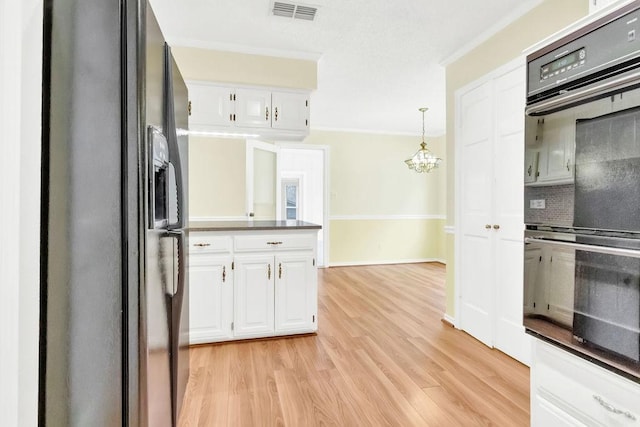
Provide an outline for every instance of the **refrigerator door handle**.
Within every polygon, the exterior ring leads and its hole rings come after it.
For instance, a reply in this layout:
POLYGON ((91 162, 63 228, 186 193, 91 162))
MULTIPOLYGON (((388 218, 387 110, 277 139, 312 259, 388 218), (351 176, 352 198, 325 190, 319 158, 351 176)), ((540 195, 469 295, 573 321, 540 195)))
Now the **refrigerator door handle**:
POLYGON ((165 43, 164 54, 164 132, 167 138, 169 155, 169 162, 174 167, 177 196, 177 218, 176 223, 169 222, 168 229, 183 229, 185 226, 185 222, 183 205, 184 201, 184 187, 180 155, 179 151, 175 115, 175 108, 173 94, 173 72, 171 60, 171 52, 169 44, 165 43))
POLYGON ((167 290, 167 294, 173 297, 175 296, 184 289, 184 285, 186 269, 185 260, 185 234, 184 230, 177 230, 167 230, 168 235, 175 239, 175 244, 174 259, 177 264, 177 268, 174 268, 174 279, 171 284, 167 284, 172 288, 167 290))

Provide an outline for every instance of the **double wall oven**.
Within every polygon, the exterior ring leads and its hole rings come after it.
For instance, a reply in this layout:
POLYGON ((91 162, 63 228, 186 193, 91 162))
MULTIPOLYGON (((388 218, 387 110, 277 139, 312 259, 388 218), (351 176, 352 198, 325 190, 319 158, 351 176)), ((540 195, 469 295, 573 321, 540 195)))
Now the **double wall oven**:
POLYGON ((527 101, 525 125, 525 236, 524 325, 529 332, 640 382, 640 1, 636 1, 588 26, 527 56, 527 101))

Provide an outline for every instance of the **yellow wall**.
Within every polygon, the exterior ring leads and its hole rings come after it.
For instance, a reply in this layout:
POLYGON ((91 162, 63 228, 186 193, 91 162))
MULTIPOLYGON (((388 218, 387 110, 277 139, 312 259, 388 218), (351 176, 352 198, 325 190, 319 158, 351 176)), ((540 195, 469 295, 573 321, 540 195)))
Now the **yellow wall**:
POLYGON ((317 88, 317 65, 316 61, 275 57, 209 50, 197 48, 172 46, 172 52, 185 80, 197 80, 217 82, 278 87, 313 90, 317 88))
MULTIPOLYGON (((447 182, 447 194, 452 195, 447 201, 447 225, 455 225, 454 189, 455 185, 455 91, 476 80, 502 65, 522 55, 523 50, 588 14, 588 0, 544 0, 541 4, 519 19, 464 56, 447 66, 446 71, 447 119, 447 130, 446 153, 448 161, 447 182)), ((454 317, 454 258, 453 237, 447 239, 447 302, 446 313, 454 317)))
POLYGON ((444 219, 415 219, 387 220, 330 220, 330 265, 369 263, 383 263, 407 261, 432 260, 444 260, 444 219))
MULTIPOLYGON (((312 121, 312 130, 305 143, 330 146, 330 264, 357 264, 373 262, 397 262, 427 259, 444 260, 445 239, 443 230, 446 198, 445 190, 446 165, 429 174, 417 174, 406 167, 403 161, 419 149, 420 135, 407 136, 314 130, 312 121)), ((245 140, 196 137, 190 137, 190 210, 192 218, 203 217, 243 216, 245 212, 245 140)), ((317 85, 316 62, 179 47, 173 47, 172 52, 185 79, 291 88, 315 89, 317 85)), ((428 148, 444 158, 445 137, 427 138, 428 148)))
MULTIPOLYGON (((446 165, 428 174, 418 174, 408 169, 403 162, 419 148, 420 136, 373 134, 313 130, 304 143, 328 145, 330 150, 330 264, 352 264, 430 259, 444 260, 444 235, 445 189, 446 165)), ((437 154, 444 153, 444 137, 426 138, 428 148, 437 154)))
POLYGON ((207 138, 191 136, 189 140, 189 210, 191 218, 238 216, 245 216, 245 186, 246 176, 245 141, 240 139, 207 138))

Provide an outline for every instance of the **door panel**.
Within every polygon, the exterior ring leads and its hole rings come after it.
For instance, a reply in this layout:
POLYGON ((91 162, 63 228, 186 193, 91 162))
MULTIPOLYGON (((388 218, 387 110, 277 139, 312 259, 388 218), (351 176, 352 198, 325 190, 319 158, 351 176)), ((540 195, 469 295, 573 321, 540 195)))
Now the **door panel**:
POLYGON ((236 89, 236 125, 243 127, 254 127, 267 128, 271 127, 272 116, 271 105, 271 91, 252 89, 236 89))
POLYGON ((273 144, 257 141, 247 141, 246 146, 246 200, 247 212, 249 219, 266 220, 273 220, 278 219, 280 208, 278 201, 280 200, 280 187, 278 183, 279 155, 280 149, 273 144))
POLYGON ((233 320, 232 310, 233 300, 233 278, 231 268, 232 260, 231 256, 215 257, 210 257, 192 254, 190 264, 190 277, 191 293, 189 317, 190 327, 190 343, 194 344, 210 342, 232 338, 231 324, 233 320))
POLYGON ((523 65, 495 79, 496 110, 496 134, 494 140, 494 156, 496 160, 494 167, 494 223, 500 228, 494 229, 495 246, 496 298, 495 313, 496 329, 494 346, 522 362, 529 363, 530 343, 522 325, 523 307, 524 248, 523 244, 524 212, 522 191, 524 187, 524 142, 525 70, 523 65))
POLYGON ((255 219, 262 220, 276 220, 276 205, 277 201, 276 196, 277 164, 277 153, 256 148, 254 150, 253 193, 253 210, 255 219))
POLYGON ((274 332, 274 289, 275 269, 273 256, 236 256, 235 260, 234 297, 234 337, 246 337, 274 332))
POLYGON ((311 330, 313 325, 312 318, 313 314, 312 309, 314 302, 313 295, 315 291, 314 280, 315 271, 312 255, 300 255, 296 256, 280 256, 276 258, 277 271, 275 297, 275 311, 277 315, 275 327, 276 331, 296 330, 305 329, 311 330))
POLYGON ((305 94, 282 92, 273 92, 272 95, 273 114, 272 127, 279 129, 303 130, 308 128, 309 111, 308 104, 308 96, 305 94))
POLYGON ((460 192, 461 213, 460 260, 460 311, 459 315, 461 328, 488 345, 492 346, 492 291, 493 287, 492 266, 492 235, 491 222, 492 148, 491 133, 492 107, 488 82, 462 96, 460 100, 461 122, 461 156, 462 176, 460 192))
POLYGON ((524 141, 525 70, 523 64, 506 72, 485 78, 484 82, 458 97, 459 167, 458 177, 459 223, 458 251, 459 319, 460 327, 489 346, 497 348, 528 364, 530 347, 522 325, 523 289, 523 229, 524 141))

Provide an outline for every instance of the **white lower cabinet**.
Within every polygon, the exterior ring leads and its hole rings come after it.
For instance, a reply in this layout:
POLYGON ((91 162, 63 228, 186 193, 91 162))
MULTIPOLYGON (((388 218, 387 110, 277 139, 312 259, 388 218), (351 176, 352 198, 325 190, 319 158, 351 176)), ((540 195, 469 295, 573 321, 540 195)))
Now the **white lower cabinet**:
POLYGON ((275 300, 276 315, 275 320, 275 330, 281 332, 303 330, 314 330, 315 320, 315 307, 317 307, 317 276, 314 258, 307 255, 289 255, 276 257, 277 270, 275 300))
POLYGON ((231 329, 233 293, 233 278, 231 274, 231 266, 232 260, 231 256, 216 257, 195 256, 190 261, 190 292, 197 297, 190 300, 190 340, 192 344, 229 339, 233 337, 231 329))
POLYGON ((531 426, 536 427, 559 426, 640 426, 640 384, 636 383, 552 345, 539 340, 534 340, 534 355, 531 367, 531 426))
POLYGON ((190 343, 196 344, 243 339, 316 332, 317 328, 317 268, 315 263, 317 230, 290 231, 277 233, 241 232, 223 235, 217 232, 192 232, 190 262, 190 343), (226 254, 212 253, 227 250, 226 254), (220 243, 221 239, 231 247, 220 243))
POLYGON ((272 334, 274 330, 274 257, 270 255, 241 255, 235 257, 235 268, 234 323, 234 337, 239 338, 247 338, 272 334))

